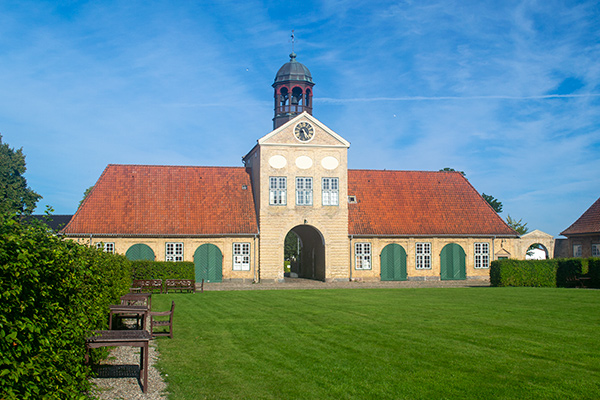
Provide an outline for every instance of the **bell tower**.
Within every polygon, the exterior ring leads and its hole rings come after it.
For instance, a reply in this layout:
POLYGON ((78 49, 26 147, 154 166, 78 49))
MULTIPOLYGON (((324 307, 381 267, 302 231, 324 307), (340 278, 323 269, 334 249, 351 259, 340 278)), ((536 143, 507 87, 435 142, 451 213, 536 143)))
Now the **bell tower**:
POLYGON ((290 61, 283 65, 278 71, 272 86, 274 89, 274 108, 273 129, 277 128, 298 115, 305 111, 312 115, 312 106, 313 88, 314 84, 312 80, 311 74, 307 67, 296 61, 296 55, 293 51, 290 55, 290 61))

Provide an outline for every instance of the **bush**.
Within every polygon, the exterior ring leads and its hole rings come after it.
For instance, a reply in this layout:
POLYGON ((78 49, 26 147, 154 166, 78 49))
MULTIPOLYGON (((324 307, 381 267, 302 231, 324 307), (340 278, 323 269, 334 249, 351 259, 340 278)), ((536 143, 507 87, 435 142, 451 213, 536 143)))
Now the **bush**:
POLYGON ((582 274, 582 259, 578 258, 573 258, 569 259, 558 259, 558 267, 556 275, 556 287, 571 287, 575 284, 566 280, 570 277, 575 277, 582 274))
POLYGON ((525 260, 503 259, 492 261, 490 269, 490 285, 498 287, 507 286, 544 287, 556 287, 556 272, 558 268, 557 260, 552 259, 548 260, 525 260))
POLYGON ((167 262, 143 260, 136 261, 132 261, 132 279, 160 279, 164 280, 169 279, 195 279, 195 267, 193 262, 167 262))
POLYGON ((591 278, 590 282, 590 286, 594 288, 600 288, 600 258, 590 258, 588 261, 588 274, 591 278))
POLYGON ((24 226, 12 217, 0 216, 0 399, 62 399, 83 398, 90 385, 88 379, 91 370, 84 365, 85 339, 91 330, 107 328, 108 305, 118 302, 120 295, 126 293, 131 282, 130 262, 123 256, 113 255, 54 236, 42 226, 24 226))

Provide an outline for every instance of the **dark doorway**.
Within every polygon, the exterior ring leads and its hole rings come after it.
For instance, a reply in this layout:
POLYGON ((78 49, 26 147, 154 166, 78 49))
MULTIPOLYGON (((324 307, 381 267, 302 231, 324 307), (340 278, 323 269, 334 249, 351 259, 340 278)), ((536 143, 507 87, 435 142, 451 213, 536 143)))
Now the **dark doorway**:
POLYGON ((286 249, 284 250, 285 258, 290 261, 289 266, 289 271, 284 271, 286 276, 325 281, 325 246, 322 234, 315 228, 309 225, 298 225, 290 230, 286 238, 286 249))

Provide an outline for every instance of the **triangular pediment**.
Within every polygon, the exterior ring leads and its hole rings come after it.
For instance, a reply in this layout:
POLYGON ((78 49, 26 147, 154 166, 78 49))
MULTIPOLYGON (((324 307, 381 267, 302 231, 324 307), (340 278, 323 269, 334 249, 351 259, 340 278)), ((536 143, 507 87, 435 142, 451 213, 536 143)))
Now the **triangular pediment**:
POLYGON ((496 252, 495 256, 497 257, 495 258, 504 257, 510 257, 511 255, 508 251, 502 248, 500 250, 496 252))
POLYGON ((528 233, 521 236, 522 239, 529 239, 538 238, 551 239, 554 237, 553 236, 537 229, 533 231, 528 233))
POLYGON ((343 138, 317 119, 306 112, 304 112, 271 132, 258 140, 258 144, 265 146, 275 145, 313 147, 343 147, 348 148, 351 144, 343 138), (308 140, 301 140, 295 136, 295 129, 297 125, 304 122, 310 124, 313 130, 313 136, 308 140))

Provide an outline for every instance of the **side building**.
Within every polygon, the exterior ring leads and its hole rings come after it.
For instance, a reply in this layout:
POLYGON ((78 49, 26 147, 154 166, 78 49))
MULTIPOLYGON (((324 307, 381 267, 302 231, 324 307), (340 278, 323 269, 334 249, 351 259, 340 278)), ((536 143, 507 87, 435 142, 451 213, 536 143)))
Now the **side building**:
POLYGON ((565 246, 564 257, 600 257, 600 197, 595 203, 590 206, 573 224, 560 234, 567 237, 567 245, 565 246))

